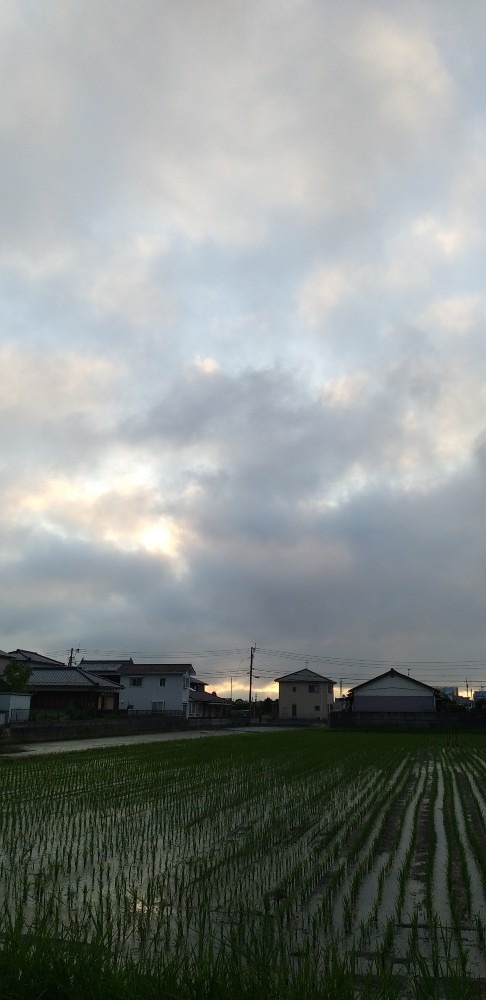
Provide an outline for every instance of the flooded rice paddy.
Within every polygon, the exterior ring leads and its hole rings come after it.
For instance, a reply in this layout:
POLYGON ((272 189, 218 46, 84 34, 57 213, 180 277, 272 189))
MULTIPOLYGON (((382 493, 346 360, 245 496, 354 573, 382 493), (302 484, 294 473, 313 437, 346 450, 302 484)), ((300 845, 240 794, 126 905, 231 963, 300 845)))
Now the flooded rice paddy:
POLYGON ((106 749, 58 757, 0 759, 0 937, 5 938, 14 926, 28 936, 39 930, 61 940, 88 941, 97 933, 116 957, 185 956, 231 948, 254 950, 256 942, 294 967, 311 954, 325 964, 331 951, 350 958, 358 978, 388 968, 404 978, 421 970, 440 978, 455 973, 486 985, 485 935, 486 931, 486 752, 481 735, 347 734, 318 730, 280 733, 249 740, 244 737, 106 749))

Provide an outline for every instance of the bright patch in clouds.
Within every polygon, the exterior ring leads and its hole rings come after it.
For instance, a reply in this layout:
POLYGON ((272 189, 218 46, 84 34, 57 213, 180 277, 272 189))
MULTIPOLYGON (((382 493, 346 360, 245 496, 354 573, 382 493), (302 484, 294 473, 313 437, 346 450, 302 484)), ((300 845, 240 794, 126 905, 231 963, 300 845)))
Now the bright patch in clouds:
POLYGON ((251 643, 361 659, 483 657, 485 574, 484 518, 486 378, 484 284, 486 140, 481 86, 486 27, 477 4, 429 4, 319 0, 267 5, 140 0, 136 10, 99 0, 95 28, 90 8, 52 0, 44 10, 9 4, 0 16, 5 101, 1 116, 6 141, 0 169, 4 206, 0 258, 0 470, 0 568, 5 599, 0 647, 131 649, 239 648, 251 643))

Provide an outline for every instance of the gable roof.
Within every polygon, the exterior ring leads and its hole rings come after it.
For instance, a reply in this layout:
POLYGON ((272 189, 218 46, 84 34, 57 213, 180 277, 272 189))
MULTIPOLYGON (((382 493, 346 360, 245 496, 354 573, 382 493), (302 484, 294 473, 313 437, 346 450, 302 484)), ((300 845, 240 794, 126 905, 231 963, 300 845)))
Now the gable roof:
POLYGON ((18 648, 14 651, 10 651, 8 655, 17 660, 34 664, 35 663, 58 666, 66 666, 66 664, 61 661, 45 656, 36 652, 18 648))
POLYGON ((439 694, 438 689, 416 679, 402 673, 393 668, 360 684, 349 690, 350 695, 357 691, 361 691, 365 687, 377 681, 387 677, 391 677, 395 676, 405 680, 410 683, 419 686, 435 693, 439 694))
POLYGON ((321 675, 307 668, 304 668, 298 671, 295 671, 290 674, 275 678, 275 682, 289 682, 297 683, 301 682, 306 683, 315 681, 318 682, 326 682, 334 685, 336 682, 328 677, 321 675))

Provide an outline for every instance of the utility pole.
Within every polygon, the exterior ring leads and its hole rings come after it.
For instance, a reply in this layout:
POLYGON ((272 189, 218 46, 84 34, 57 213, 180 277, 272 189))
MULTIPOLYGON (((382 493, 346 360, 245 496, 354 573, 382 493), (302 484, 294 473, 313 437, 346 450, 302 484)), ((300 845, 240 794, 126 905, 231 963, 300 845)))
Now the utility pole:
POLYGON ((76 653, 77 655, 80 651, 79 647, 78 649, 71 648, 68 663, 68 667, 72 667, 76 665, 75 654, 76 653))
POLYGON ((250 664, 249 697, 249 704, 248 725, 252 724, 251 723, 251 716, 252 694, 253 670, 254 659, 254 655, 256 650, 256 645, 252 645, 250 652, 250 664))

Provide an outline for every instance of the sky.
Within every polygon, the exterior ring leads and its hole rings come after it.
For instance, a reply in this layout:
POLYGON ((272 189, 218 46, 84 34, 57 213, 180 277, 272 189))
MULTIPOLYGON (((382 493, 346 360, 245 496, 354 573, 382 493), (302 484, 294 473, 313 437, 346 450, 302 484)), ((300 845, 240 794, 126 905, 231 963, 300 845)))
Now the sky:
POLYGON ((1 646, 65 655, 66 650, 168 659, 183 655, 219 694, 247 691, 250 647, 254 643, 257 696, 274 695, 273 678, 307 664, 348 687, 394 665, 431 684, 486 685, 486 288, 486 125, 485 86, 486 5, 480 0, 375 0, 43 0, 3 0, 0 7, 1 83, 0 372, 0 502, 1 646))

